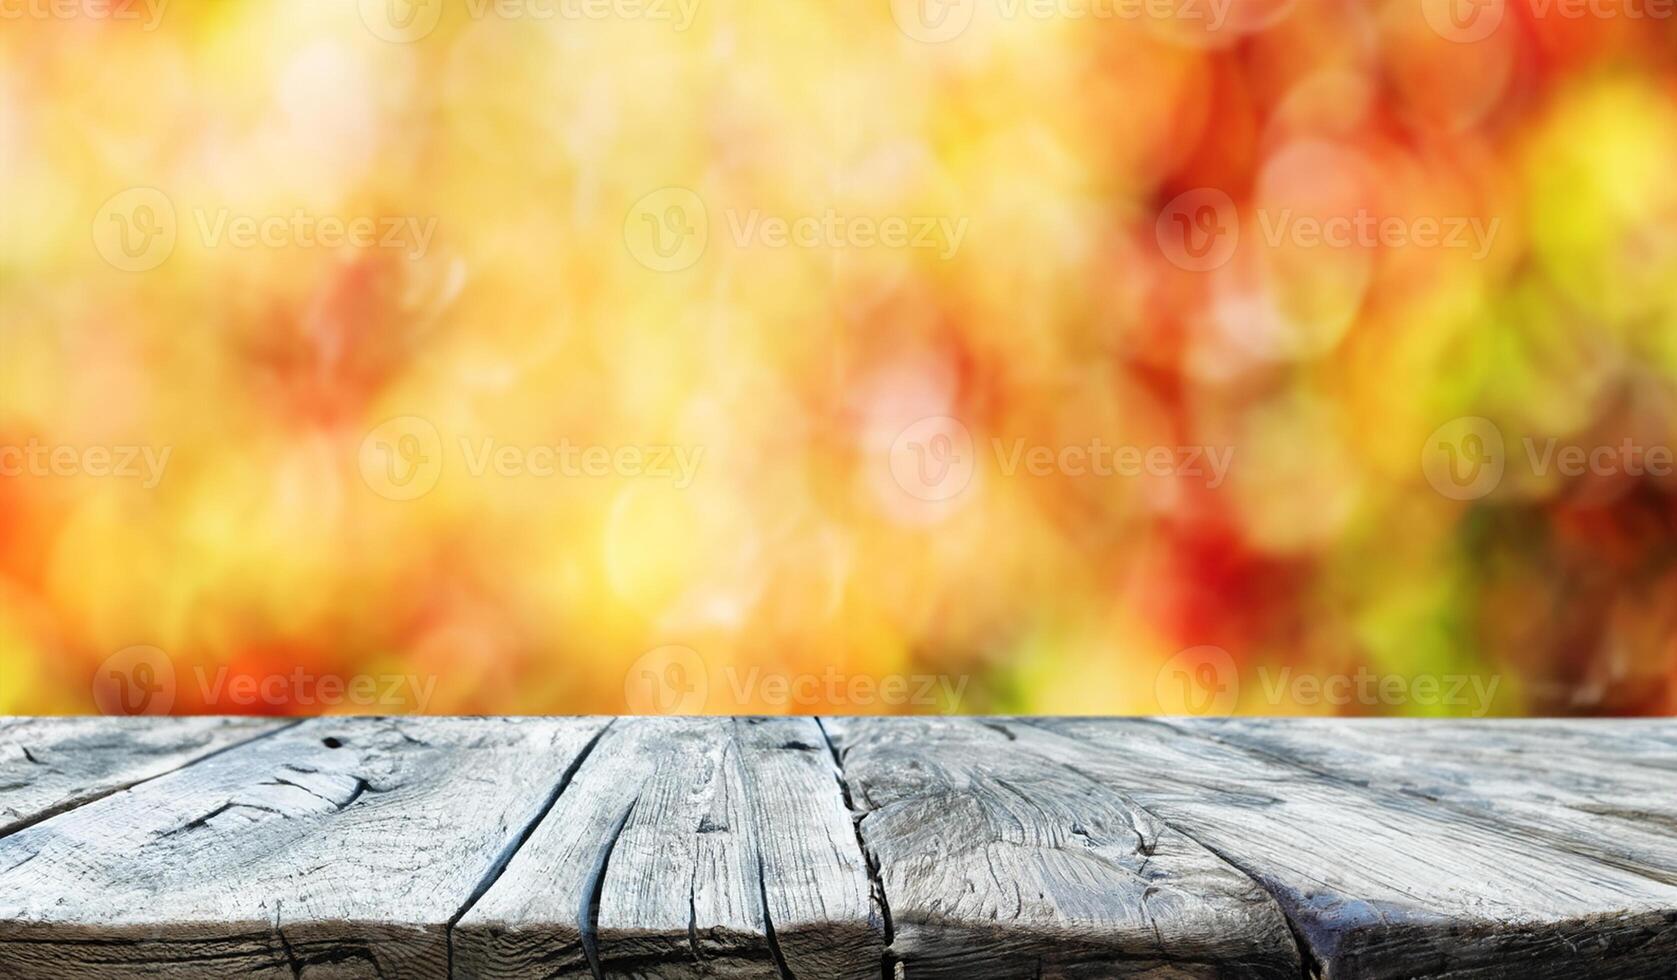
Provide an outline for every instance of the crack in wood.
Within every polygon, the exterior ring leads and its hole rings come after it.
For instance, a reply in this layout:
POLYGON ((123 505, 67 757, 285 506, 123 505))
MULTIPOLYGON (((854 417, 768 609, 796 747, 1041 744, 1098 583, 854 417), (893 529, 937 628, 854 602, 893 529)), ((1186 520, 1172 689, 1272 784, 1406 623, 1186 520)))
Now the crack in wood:
POLYGON ((284 933, 281 919, 282 915, 283 900, 276 900, 273 922, 273 931, 280 941, 286 962, 295 980, 302 980, 303 964, 297 957, 289 941, 284 933))
POLYGON ((689 877, 688 902, 689 917, 688 924, 688 938, 690 951, 696 966, 703 964, 704 958, 700 950, 697 929, 697 919, 696 896, 698 870, 696 865, 693 872, 689 877))
MULTIPOLYGON (((1149 723, 1165 727, 1182 738, 1208 740, 1246 754, 1363 792, 1416 799, 1458 815, 1462 821, 1497 831, 1506 831, 1530 835, 1560 849, 1665 884, 1677 885, 1677 863, 1665 868, 1650 867, 1645 856, 1627 857, 1606 848, 1577 839, 1543 821, 1518 821, 1497 810, 1401 785, 1377 785, 1374 779, 1353 777, 1320 766, 1308 764, 1298 758, 1247 740, 1226 738, 1217 731, 1201 727, 1187 728, 1158 719, 1144 719, 1149 723)), ((1620 819, 1626 812, 1621 808, 1583 804, 1555 803, 1556 808, 1563 807, 1592 815, 1620 819)), ((1640 827, 1662 822, 1668 830, 1677 830, 1677 813, 1660 816, 1644 812, 1626 821, 1640 827)))
MULTIPOLYGON (((1258 888, 1275 900, 1285 920, 1301 965, 1302 980, 1313 980, 1321 975, 1321 966, 1301 931, 1300 924, 1285 902, 1263 878, 1218 849, 1195 837, 1190 830, 1180 826, 1136 803, 1136 810, 1146 813, 1160 824, 1188 838, 1246 877, 1258 888)), ((1067 738, 1062 733, 1034 724, 1028 719, 1016 719, 1017 723, 1030 727, 1050 738, 1067 738)), ((1100 784, 1095 776, 1070 763, 1061 761, 1060 765, 1093 783, 1100 784)), ((1141 722, 1171 727, 1165 722, 1155 719, 1136 719, 1141 722)), ((1153 852, 1151 847, 1145 848, 1138 847, 1138 852, 1150 857, 1153 852)), ((1137 828, 1138 838, 1142 838, 1142 832, 1137 828)))
MULTIPOLYGON (((0 841, 44 821, 129 790, 251 744, 277 735, 303 722, 298 720, 272 727, 245 738, 223 742, 217 749, 201 754, 181 756, 179 763, 161 770, 149 771, 141 778, 126 779, 119 776, 101 785, 70 794, 54 802, 40 805, 9 823, 0 823, 0 841)), ((168 755, 169 749, 164 746, 136 746, 130 742, 110 742, 103 746, 145 756, 168 755)), ((191 749, 214 743, 210 738, 204 737, 190 743, 191 749)), ((33 763, 49 769, 53 767, 37 762, 26 749, 24 754, 33 763)), ((77 748, 91 753, 92 747, 84 743, 77 748)), ((22 789, 24 785, 7 788, 22 789)))
MULTIPOLYGON (((1532 835, 1560 849, 1663 884, 1677 884, 1677 869, 1667 870, 1650 868, 1643 862, 1626 858, 1572 839, 1541 824, 1512 822, 1492 811, 1400 786, 1375 785, 1371 779, 1349 777, 1331 770, 1307 764, 1296 758, 1248 742, 1228 739, 1212 731, 1191 730, 1157 719, 1145 719, 1149 723, 1166 727, 1182 738, 1207 740, 1281 766, 1289 767, 1305 774, 1370 794, 1414 798, 1457 815, 1463 822, 1481 826, 1493 832, 1507 831, 1532 835)), ((1599 816, 1613 816, 1591 809, 1582 810, 1599 816)))
MULTIPOLYGON (((455 975, 454 954, 454 932, 459 922, 499 879, 513 859, 529 840, 537 828, 553 809, 572 783, 577 773, 602 739, 615 723, 617 719, 611 719, 585 743, 557 781, 537 814, 527 823, 518 836, 500 855, 479 881, 467 899, 445 924, 447 968, 449 978, 455 975)), ((422 746, 430 744, 397 728, 397 733, 408 743, 422 746)))
MULTIPOLYGON (((0 872, 8 880, 0 889, 0 977, 14 957, 57 976, 94 979, 130 973, 146 962, 190 964, 208 955, 227 966, 213 975, 447 976, 447 920, 468 904, 471 890, 518 844, 518 831, 539 819, 540 800, 562 782, 585 744, 607 726, 603 719, 429 719, 413 723, 428 739, 401 738, 384 719, 305 720, 63 813, 0 840, 0 872), (102 951, 67 962, 61 953, 92 929, 128 943, 83 948, 102 951), (253 921, 267 927, 261 935, 242 938, 253 921), (33 892, 54 896, 46 905, 33 901, 33 892), (422 842, 425 860, 415 860, 415 844, 422 842)), ((176 965, 180 976, 207 975, 196 967, 176 965)))
POLYGON ((873 902, 881 914, 885 946, 881 967, 882 980, 894 980, 896 973, 896 959, 892 949, 894 941, 894 927, 889 901, 880 872, 879 859, 868 845, 863 827, 865 815, 856 808, 850 785, 845 776, 843 755, 835 744, 823 718, 815 717, 815 721, 833 761, 835 779, 840 789, 844 805, 851 816, 852 827, 866 866, 873 902))
POLYGON ((607 980, 602 965, 598 932, 599 912, 611 859, 624 830, 639 803, 638 797, 620 817, 601 848, 592 872, 591 882, 578 913, 578 927, 582 949, 595 980, 607 980))
POLYGON ((761 851, 757 854, 758 868, 757 880, 767 941, 775 967, 781 980, 795 980, 779 944, 769 907, 767 890, 763 868, 761 851))
MULTIPOLYGON (((1587 849, 1548 840, 1551 834, 1467 794, 1445 799, 1359 772, 1355 776, 1248 744, 1240 722, 1191 721, 1192 727, 1157 720, 1048 719, 1041 727, 1069 740, 1103 779, 1131 790, 1168 824, 1259 884, 1282 907, 1306 976, 1415 975, 1471 978, 1511 976, 1503 965, 1520 959, 1522 977, 1571 978, 1587 963, 1602 976, 1641 977, 1662 953, 1677 954, 1677 894, 1641 867, 1621 868, 1587 849), (1267 787, 1272 804, 1255 810, 1242 804, 1254 784, 1267 787), (1135 780, 1170 771, 1174 781, 1149 784, 1135 780), (1227 739, 1201 729, 1224 726, 1242 737, 1227 739)), ((1299 743, 1328 760, 1346 755, 1332 739, 1306 739, 1299 743)), ((1454 737, 1466 748, 1475 744, 1468 724, 1454 737)), ((1495 769, 1473 769, 1483 777, 1499 777, 1495 769)), ((1256 719, 1252 727, 1282 724, 1256 719)), ((1549 803, 1551 816, 1566 812, 1549 803)))
MULTIPOLYGON (((1677 888, 1661 882, 1677 865, 1677 806, 1661 793, 1677 763, 1677 727, 1527 723, 1499 728, 1072 719, 788 719, 324 720, 238 740, 241 754, 186 760, 141 723, 112 726, 147 738, 146 759, 174 767, 0 837, 0 977, 263 976, 530 978, 950 980, 1014 977, 1096 980, 1119 976, 1322 978, 1429 976, 1462 980, 1662 977, 1677 954, 1677 888)), ((56 740, 40 722, 0 723, 0 794, 6 785, 86 771, 96 789, 135 771, 90 760, 75 749, 121 741, 70 721, 56 740)), ((182 729, 179 742, 212 745, 202 722, 182 729)))
POLYGON ((1300 968, 1284 918, 1268 893, 1101 779, 1053 752, 1041 733, 1008 719, 836 719, 825 727, 844 761, 845 781, 869 807, 861 825, 891 904, 894 922, 893 953, 911 978, 1031 976, 1045 960, 1045 973, 1078 980, 1157 970, 1190 976, 1221 974, 1238 965, 1242 975, 1290 979, 1300 968))

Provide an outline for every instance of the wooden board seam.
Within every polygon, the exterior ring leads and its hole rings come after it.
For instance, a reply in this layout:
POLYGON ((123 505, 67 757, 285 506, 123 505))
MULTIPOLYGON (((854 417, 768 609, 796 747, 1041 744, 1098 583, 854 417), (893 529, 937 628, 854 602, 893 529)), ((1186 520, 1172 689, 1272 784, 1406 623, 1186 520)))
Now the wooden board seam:
POLYGON ((756 854, 759 891, 759 899, 763 912, 766 939, 770 950, 773 962, 780 980, 795 980, 788 966, 777 937, 770 910, 761 847, 759 843, 756 854))
MULTIPOLYGON (((1599 891, 1609 895, 1599 907, 1572 908, 1589 900, 1568 896, 1572 905, 1556 908, 1546 922, 1515 923, 1474 948, 1465 938, 1477 930, 1459 925, 1445 933, 1446 942, 1460 941, 1461 949, 1440 947, 1436 955, 1454 957, 1449 976, 1501 976, 1498 957, 1518 955, 1507 944, 1524 943, 1523 949, 1536 949, 1548 941, 1575 959, 1611 955, 1618 963, 1597 973, 1578 973, 1576 963, 1526 966, 1533 977, 1620 976, 1665 976, 1665 971, 1646 972, 1659 953, 1637 954, 1639 949, 1671 948, 1677 916, 1669 902, 1670 883, 1638 866, 1628 866, 1565 840, 1554 841, 1494 812, 1446 802, 1393 783, 1360 780, 1331 770, 1326 772, 1261 747, 1157 718, 1114 719, 1118 725, 1161 730, 1178 753, 1212 759, 1215 751, 1228 754, 1220 766, 1238 765, 1235 756, 1256 766, 1247 777, 1267 773, 1270 780, 1298 780, 1293 789, 1301 795, 1313 784, 1317 792, 1351 794, 1341 801, 1387 813, 1412 813, 1424 831, 1444 822, 1527 871, 1547 851, 1556 866, 1583 872, 1577 880, 1595 882, 1594 869, 1601 871, 1599 891), (1586 954, 1579 940, 1594 940, 1596 949, 1586 954), (1572 858, 1589 864, 1572 867, 1572 858)), ((1333 884, 1316 881, 1317 871, 1255 852, 1248 861, 1233 859, 1226 848, 1239 849, 1247 840, 1233 838, 1213 817, 1207 826, 1190 800, 1187 810, 1172 815, 1210 833, 1223 849, 1169 817, 1160 818, 1254 882, 1277 901, 1310 976, 1433 975, 1402 930, 1442 929, 1421 910, 1407 927, 1401 912, 1420 900, 1406 890, 1398 900, 1399 924, 1392 926, 1381 910, 1381 881, 1365 878, 1352 884, 1369 890, 1336 895, 1333 884), (1354 911, 1357 921, 1340 922, 1316 900, 1320 894, 1354 911), (1381 973, 1367 961, 1404 963, 1381 973), (1357 941, 1371 931, 1376 938, 1357 941)), ((1088 749, 1121 753, 1125 740, 1103 737, 1076 724, 1091 719, 1071 719, 1067 730, 1025 719, 1014 719, 1088 749)), ((1467 898, 1495 901, 1483 890, 1467 898)))
POLYGON ((1454 817, 1495 832, 1528 835, 1559 850, 1663 884, 1677 884, 1677 879, 1651 874, 1647 868, 1617 858, 1539 825, 1511 823, 1494 810, 1471 807, 1449 799, 1442 799, 1399 785, 1378 785, 1370 781, 1353 779, 1335 772, 1307 764, 1261 747, 1227 739, 1213 732, 1178 727, 1165 719, 1139 719, 1163 727, 1180 737, 1210 742, 1276 765, 1281 765, 1307 775, 1363 793, 1405 797, 1448 812, 1454 817))
POLYGON ((593 869, 589 888, 584 891, 578 918, 580 944, 595 980, 606 980, 599 944, 598 925, 605 884, 612 856, 628 824, 640 802, 638 795, 616 822, 611 832, 603 844, 593 869))
POLYGON ((814 720, 833 759, 835 778, 839 786, 844 804, 851 817, 852 827, 867 871, 872 898, 881 915, 885 947, 881 976, 887 980, 891 980, 896 970, 896 957, 891 948, 894 941, 894 927, 890 908, 883 884, 877 856, 869 846, 861 829, 862 815, 855 806, 851 788, 846 778, 843 758, 827 729, 824 718, 817 716, 814 720))
MULTIPOLYGON (((1323 967, 1282 898, 1260 876, 1224 851, 1203 840, 1189 829, 1167 818, 1128 795, 1123 794, 1137 809, 1150 815, 1162 824, 1189 839, 1250 881, 1273 900, 1286 924, 1299 961, 1303 967, 1303 980, 1323 975, 1323 967)), ((1022 724, 1036 731, 1080 745, 1084 743, 1065 734, 1036 724, 1029 718, 1010 718, 1011 722, 1022 724)), ((1057 764, 1098 785, 1105 785, 1101 781, 1077 767, 1056 759, 1057 764)), ((1139 718, 1135 720, 1159 725, 1179 734, 1189 735, 1163 721, 1150 718, 1139 718)))
MULTIPOLYGON (((184 761, 180 765, 133 781, 114 785, 105 790, 86 797, 73 799, 51 806, 20 820, 0 834, 1 841, 48 819, 64 814, 206 761, 225 753, 280 734, 298 726, 309 719, 299 718, 288 723, 229 744, 184 761)), ((37 761, 24 749, 26 758, 37 761)))
POLYGON ((494 864, 485 874, 467 900, 447 922, 444 930, 449 978, 455 977, 454 956, 454 934, 457 924, 498 880, 516 855, 524 846, 569 787, 577 773, 607 732, 616 724, 617 718, 611 718, 581 749, 556 783, 540 810, 525 826, 516 840, 507 846, 494 864))

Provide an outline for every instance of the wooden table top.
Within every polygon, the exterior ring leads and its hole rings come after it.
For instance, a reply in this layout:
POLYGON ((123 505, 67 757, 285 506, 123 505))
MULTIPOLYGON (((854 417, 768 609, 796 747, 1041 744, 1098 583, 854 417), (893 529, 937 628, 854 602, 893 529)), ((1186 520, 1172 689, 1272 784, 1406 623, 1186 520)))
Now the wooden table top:
POLYGON ((1677 977, 1677 722, 965 718, 604 718, 0 719, 0 977, 770 978, 1447 977, 1677 977))

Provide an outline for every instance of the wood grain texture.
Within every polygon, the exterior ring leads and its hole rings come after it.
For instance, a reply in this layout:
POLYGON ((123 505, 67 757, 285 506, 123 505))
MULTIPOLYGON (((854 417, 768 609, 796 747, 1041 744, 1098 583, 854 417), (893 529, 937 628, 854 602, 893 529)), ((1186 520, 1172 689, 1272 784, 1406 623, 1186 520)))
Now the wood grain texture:
POLYGON ((283 726, 283 721, 255 718, 124 718, 68 717, 60 718, 0 718, 0 837, 41 819, 178 768, 204 756, 283 726))
POLYGON ((35 824, 0 840, 0 977, 445 977, 449 974, 447 926, 496 872, 546 806, 572 763, 607 722, 597 719, 313 719, 35 824))
POLYGON ((1111 787, 1072 765, 1083 752, 1067 740, 1004 720, 928 719, 832 719, 824 721, 839 753, 854 804, 864 813, 860 832, 878 864, 894 928, 893 951, 907 978, 1055 977, 1298 977, 1302 965, 1277 903, 1251 880, 1111 787))
POLYGON ((1207 719, 1180 721, 1181 728, 1348 782, 1401 792, 1422 801, 1514 827, 1523 835, 1671 884, 1677 884, 1677 724, 1655 721, 1617 721, 1610 741, 1600 725, 1495 721, 1300 719, 1207 719))
POLYGON ((1574 852, 1488 814, 1446 807, 1411 794, 1321 773, 1156 721, 1065 719, 1027 723, 1066 736, 1065 759, 1109 786, 1132 795, 1139 803, 1251 874, 1278 898, 1308 948, 1316 974, 1329 978, 1400 977, 1640 978, 1669 976, 1677 959, 1677 888, 1655 878, 1574 852))
POLYGON ((1026 719, 361 719, 277 723, 220 719, 0 720, 0 800, 15 821, 0 837, 0 978, 216 977, 748 978, 1231 977, 1672 978, 1677 968, 1677 722, 1026 719))
POLYGON ((814 719, 746 719, 735 723, 750 780, 752 812, 769 923, 774 926, 779 951, 790 972, 799 977, 844 980, 877 980, 885 956, 886 922, 846 799, 846 791, 821 728, 814 719))
POLYGON ((625 719, 610 731, 498 881, 459 922, 454 937, 458 975, 485 978, 570 977, 879 977, 883 953, 883 921, 871 901, 868 876, 819 727, 810 719, 670 719, 625 719))

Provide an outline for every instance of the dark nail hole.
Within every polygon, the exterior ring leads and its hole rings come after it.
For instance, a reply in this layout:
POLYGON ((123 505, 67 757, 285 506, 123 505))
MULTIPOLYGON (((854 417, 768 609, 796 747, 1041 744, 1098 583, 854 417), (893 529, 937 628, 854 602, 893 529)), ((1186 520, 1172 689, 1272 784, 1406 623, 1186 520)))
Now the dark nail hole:
POLYGON ((341 747, 344 743, 336 737, 327 737, 322 739, 322 744, 328 748, 336 749, 341 747))

